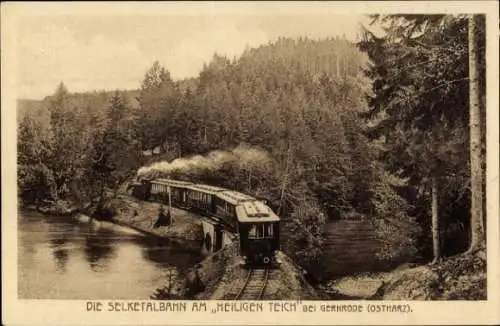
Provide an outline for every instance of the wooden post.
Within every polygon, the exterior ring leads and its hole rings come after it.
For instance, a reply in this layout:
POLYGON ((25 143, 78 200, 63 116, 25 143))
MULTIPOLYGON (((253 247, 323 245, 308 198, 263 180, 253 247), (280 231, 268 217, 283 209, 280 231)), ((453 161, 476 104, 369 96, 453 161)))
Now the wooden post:
POLYGON ((170 222, 171 225, 173 223, 173 219, 171 213, 171 187, 169 186, 167 186, 168 198, 169 207, 168 208, 168 215, 170 222))

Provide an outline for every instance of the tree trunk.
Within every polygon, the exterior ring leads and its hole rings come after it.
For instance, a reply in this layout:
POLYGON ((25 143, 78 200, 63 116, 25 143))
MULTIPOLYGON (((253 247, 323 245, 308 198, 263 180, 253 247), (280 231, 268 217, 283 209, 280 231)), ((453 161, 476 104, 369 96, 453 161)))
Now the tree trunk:
POLYGON ((478 47, 479 31, 478 25, 479 15, 474 15, 469 18, 469 29, 468 33, 469 39, 469 86, 470 114, 469 118, 470 138, 470 156, 471 190, 471 239, 469 251, 473 251, 484 244, 485 238, 485 233, 483 219, 483 184, 481 138, 481 102, 479 77, 479 65, 480 55, 478 47))
POLYGON ((284 173, 284 177, 281 186, 281 190, 280 203, 278 211, 278 215, 282 215, 282 210, 284 206, 285 190, 287 186, 289 175, 289 168, 291 164, 291 160, 292 148, 290 144, 287 153, 286 164, 284 173))
POLYGON ((431 206, 432 208, 432 231, 433 253, 433 259, 432 263, 436 263, 439 259, 441 255, 440 248, 440 235, 438 205, 438 187, 436 177, 432 176, 432 200, 431 206))

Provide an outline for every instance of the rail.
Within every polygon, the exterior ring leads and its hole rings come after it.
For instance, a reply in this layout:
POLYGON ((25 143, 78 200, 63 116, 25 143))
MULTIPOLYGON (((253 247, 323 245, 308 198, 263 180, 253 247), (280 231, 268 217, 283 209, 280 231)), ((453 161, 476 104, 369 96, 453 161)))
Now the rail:
POLYGON ((245 282, 243 286, 235 297, 235 300, 258 300, 262 299, 264 293, 268 282, 269 276, 269 268, 265 267, 267 268, 261 269, 255 269, 249 268, 248 274, 246 278, 245 282))

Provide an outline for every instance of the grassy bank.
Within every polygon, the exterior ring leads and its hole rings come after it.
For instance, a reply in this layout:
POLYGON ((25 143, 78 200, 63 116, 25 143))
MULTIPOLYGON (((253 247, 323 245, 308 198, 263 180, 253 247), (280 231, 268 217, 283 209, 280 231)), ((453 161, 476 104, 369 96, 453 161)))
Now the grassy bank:
POLYGON ((413 267, 403 266, 391 272, 383 273, 370 273, 344 277, 331 281, 327 287, 328 292, 333 296, 342 296, 355 299, 392 300, 486 300, 487 287, 486 278, 486 255, 484 250, 473 253, 465 253, 444 259, 435 264, 422 265, 413 267))
POLYGON ((182 210, 172 208, 171 212, 172 222, 170 225, 155 227, 155 224, 158 218, 161 206, 166 212, 169 208, 159 203, 141 201, 133 197, 126 195, 119 195, 115 198, 111 198, 105 202, 102 209, 112 222, 119 224, 128 226, 148 234, 173 240, 194 242, 201 246, 203 235, 201 221, 198 215, 182 210))

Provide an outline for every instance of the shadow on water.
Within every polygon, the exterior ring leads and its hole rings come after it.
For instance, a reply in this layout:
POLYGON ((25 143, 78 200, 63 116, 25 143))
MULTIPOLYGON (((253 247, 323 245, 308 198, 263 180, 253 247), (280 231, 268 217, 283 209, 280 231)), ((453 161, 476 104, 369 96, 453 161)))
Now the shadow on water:
POLYGON ((85 237, 85 245, 84 249, 85 257, 92 271, 98 272, 103 270, 107 268, 111 259, 116 257, 116 250, 114 240, 110 231, 104 230, 98 230, 93 233, 86 233, 84 237, 85 237))
POLYGON ((43 222, 47 224, 50 232, 49 244, 58 271, 66 271, 66 268, 70 254, 70 250, 83 239, 83 249, 86 260, 91 270, 96 272, 105 270, 110 260, 115 257, 114 239, 116 239, 116 233, 112 230, 104 228, 95 228, 92 224, 79 222, 75 219, 67 217, 52 216, 44 218, 43 222))
POLYGON ((183 246, 179 244, 174 244, 167 239, 163 239, 146 236, 138 239, 138 242, 142 248, 142 254, 143 258, 153 263, 159 267, 174 267, 185 270, 191 267, 202 259, 201 251, 183 246))

